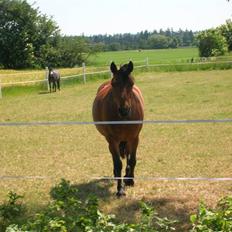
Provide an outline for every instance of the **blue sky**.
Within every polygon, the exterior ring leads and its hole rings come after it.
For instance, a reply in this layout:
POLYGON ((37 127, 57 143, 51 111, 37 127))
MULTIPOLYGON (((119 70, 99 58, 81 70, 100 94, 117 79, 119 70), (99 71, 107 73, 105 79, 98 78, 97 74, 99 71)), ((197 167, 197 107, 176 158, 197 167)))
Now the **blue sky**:
POLYGON ((30 4, 34 3, 34 7, 38 7, 42 13, 52 16, 59 26, 61 30, 62 34, 71 35, 79 35, 83 34, 87 35, 102 34, 131 33, 135 33, 144 30, 150 31, 162 29, 173 28, 174 30, 183 29, 202 30, 218 26, 225 23, 226 19, 232 18, 232 2, 228 2, 225 0, 27 0, 30 4))

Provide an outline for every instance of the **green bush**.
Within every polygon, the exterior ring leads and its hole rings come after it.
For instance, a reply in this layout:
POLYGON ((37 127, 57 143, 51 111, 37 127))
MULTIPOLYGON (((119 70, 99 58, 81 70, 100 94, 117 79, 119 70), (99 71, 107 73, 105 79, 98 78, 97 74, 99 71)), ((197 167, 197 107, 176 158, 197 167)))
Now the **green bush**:
POLYGON ((219 201, 219 202, 216 208, 217 209, 211 210, 213 209, 207 209, 207 208, 204 203, 201 203, 198 214, 194 215, 191 216, 190 219, 193 225, 193 230, 192 228, 191 232, 215 232, 213 231, 222 232, 231 232, 232 230, 232 197, 226 197, 219 201))
MULTIPOLYGON (((164 217, 165 218, 160 218, 152 207, 142 201, 140 205, 141 216, 139 222, 134 224, 124 223, 119 224, 114 215, 107 215, 100 211, 98 199, 94 196, 89 196, 86 201, 80 200, 78 190, 75 186, 71 185, 69 181, 61 180, 61 182, 52 189, 50 193, 52 200, 48 205, 46 209, 29 218, 29 220, 25 213, 25 206, 19 201, 23 197, 11 192, 8 195, 8 201, 1 205, 0 206, 0 231, 13 232, 83 232, 161 232, 167 232, 176 231, 173 226, 176 222, 164 217), (18 220, 21 216, 24 220, 18 220)), ((215 209, 208 209, 204 203, 201 203, 197 214, 191 216, 190 219, 192 226, 191 232, 232 232, 232 197, 226 197, 220 200, 215 209)))
POLYGON ((0 206, 0 231, 2 231, 2 227, 3 228, 8 225, 13 221, 17 221, 18 218, 25 212, 25 208, 20 200, 21 199, 24 197, 16 194, 17 193, 9 192, 8 197, 8 201, 7 201, 1 205, 0 206))
MULTIPOLYGON (((140 203, 141 213, 141 219, 139 223, 135 224, 131 224, 125 223, 121 224, 116 222, 114 215, 106 215, 99 210, 99 206, 98 199, 94 196, 90 196, 86 201, 81 201, 78 196, 78 189, 65 180, 62 180, 59 184, 52 189, 50 193, 52 200, 44 211, 36 214, 32 219, 28 219, 25 224, 16 224, 12 216, 10 225, 6 228, 6 232, 40 232, 74 232, 78 231, 89 232, 114 232, 143 231, 147 232, 170 231, 175 230, 173 225, 176 221, 171 221, 166 218, 160 218, 151 207, 144 203, 140 203)), ((15 197, 12 205, 18 205, 16 201, 19 198, 15 197)), ((4 211, 10 212, 13 211, 8 209, 4 211)))
POLYGON ((199 46, 198 44, 199 49, 199 53, 200 57, 207 57, 224 55, 228 50, 228 45, 226 40, 224 36, 222 35, 221 34, 219 30, 213 29, 209 29, 211 30, 207 30, 200 33, 199 34, 197 37, 199 41, 199 46))

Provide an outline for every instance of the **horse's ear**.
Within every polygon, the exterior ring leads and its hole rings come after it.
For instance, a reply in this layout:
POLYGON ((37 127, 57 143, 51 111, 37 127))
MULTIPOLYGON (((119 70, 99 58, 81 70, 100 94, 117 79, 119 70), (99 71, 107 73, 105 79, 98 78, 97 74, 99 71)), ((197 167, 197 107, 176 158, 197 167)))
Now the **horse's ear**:
POLYGON ((128 64, 127 71, 129 75, 133 70, 133 62, 131 60, 128 64))
POLYGON ((117 67, 114 62, 112 62, 110 68, 112 73, 115 74, 117 71, 117 67))

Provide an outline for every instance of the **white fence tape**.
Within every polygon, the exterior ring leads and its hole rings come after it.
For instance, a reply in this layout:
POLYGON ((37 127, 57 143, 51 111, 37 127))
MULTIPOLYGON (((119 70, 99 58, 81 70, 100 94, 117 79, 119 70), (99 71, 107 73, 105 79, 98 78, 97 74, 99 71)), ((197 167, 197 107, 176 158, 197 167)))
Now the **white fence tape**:
MULTIPOLYGON (((215 64, 224 64, 229 63, 227 64, 232 64, 232 61, 226 61, 208 62, 204 62, 186 63, 177 63, 159 64, 148 64, 148 60, 142 61, 146 63, 147 64, 141 65, 139 65, 134 67, 135 69, 139 68, 150 67, 155 67, 174 66, 185 66, 196 65, 215 64)), ((13 82, 2 82, 2 86, 6 86, 23 85, 35 83, 45 82, 45 80, 31 80, 31 81, 13 82)), ((86 72, 84 75, 94 75, 106 73, 110 73, 110 71, 108 70, 104 70, 102 71, 90 72, 86 72)), ((83 77, 83 74, 83 73, 81 74, 77 74, 66 76, 61 77, 61 79, 66 79, 74 77, 83 77)), ((10 74, 12 75, 19 75, 15 73, 15 74, 10 74)), ((33 74, 31 73, 25 73, 28 74, 33 74)), ((37 73, 33 73, 35 75, 37 73)), ((20 74, 22 74, 21 72, 20 74)))
MULTIPOLYGON (((90 177, 87 179, 94 180, 102 181, 119 180, 132 180, 145 181, 157 181, 155 182, 162 181, 198 181, 217 182, 230 182, 232 181, 232 177, 211 177, 213 178, 207 177, 155 177, 151 176, 125 177, 113 177, 103 176, 100 176, 96 177, 90 177)), ((43 176, 0 176, 0 180, 4 181, 5 179, 6 181, 13 180, 17 180, 15 181, 22 180, 40 180, 51 179, 55 179, 55 177, 43 176)))
POLYGON ((22 85, 29 84, 33 83, 46 82, 46 80, 33 80, 31 81, 17 82, 2 83, 2 86, 9 86, 22 85))
POLYGON ((200 177, 154 177, 150 176, 146 177, 147 176, 141 177, 106 177, 102 176, 104 177, 93 177, 90 179, 97 180, 136 180, 153 181, 216 181, 214 182, 221 181, 232 181, 232 177, 220 178, 222 177, 218 178, 200 177))
POLYGON ((0 180, 21 180, 19 179, 24 180, 28 180, 43 179, 47 179, 50 177, 38 176, 0 176, 0 180))
POLYGON ((143 124, 186 124, 207 123, 232 123, 232 119, 196 119, 192 120, 158 120, 130 121, 104 121, 92 122, 72 121, 59 121, 55 122, 55 121, 34 122, 0 122, 0 127, 9 127, 14 126, 12 127, 23 126, 56 126, 77 125, 122 125, 143 124))

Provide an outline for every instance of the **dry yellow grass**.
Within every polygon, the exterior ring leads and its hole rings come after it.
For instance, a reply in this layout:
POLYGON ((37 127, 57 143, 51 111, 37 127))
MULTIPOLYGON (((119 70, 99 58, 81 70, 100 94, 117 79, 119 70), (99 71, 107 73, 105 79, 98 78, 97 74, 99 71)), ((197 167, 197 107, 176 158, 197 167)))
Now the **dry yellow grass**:
MULTIPOLYGON (((2 83, 2 85, 11 83, 20 82, 35 81, 44 80, 46 75, 46 71, 44 70, 33 70, 25 71, 5 70, 0 70, 0 79, 2 83)), ((61 79, 63 77, 69 76, 82 74, 83 73, 83 69, 82 67, 78 67, 76 68, 62 68, 58 69, 61 75, 61 79)), ((86 72, 88 73, 100 71, 109 69, 107 68, 109 67, 97 67, 87 66, 86 68, 86 72)))
MULTIPOLYGON (((231 182, 182 181, 151 181, 137 180, 134 188, 128 189, 126 198, 118 199, 114 195, 116 187, 114 182, 93 180, 92 177, 99 176, 112 176, 112 160, 105 141, 92 125, 87 126, 13 127, 0 127, 0 176, 44 176, 48 179, 40 180, 0 180, 0 202, 4 199, 8 191, 12 190, 20 194, 25 195, 25 199, 32 211, 45 205, 49 198, 48 194, 51 187, 63 178, 71 180, 73 184, 77 185, 84 197, 88 193, 96 194, 101 199, 101 206, 104 211, 116 213, 121 220, 132 221, 137 219, 138 213, 138 201, 143 200, 151 202, 160 214, 179 219, 179 225, 180 231, 185 231, 188 227, 189 215, 196 210, 200 200, 203 199, 212 207, 221 197, 231 194, 232 188, 231 182)), ((144 125, 141 135, 138 153, 138 160, 135 172, 137 177, 147 176, 162 177, 231 177, 232 169, 232 123, 223 124, 153 125, 144 125)), ((208 72, 162 73, 148 73, 135 77, 138 85, 142 90, 145 100, 145 119, 211 119, 232 118, 232 77, 232 71, 212 71, 208 72)), ((102 81, 98 81, 82 85, 68 87, 54 94, 38 94, 32 93, 25 96, 21 95, 3 98, 0 102, 0 121, 91 121, 91 107, 97 88, 102 81)))

